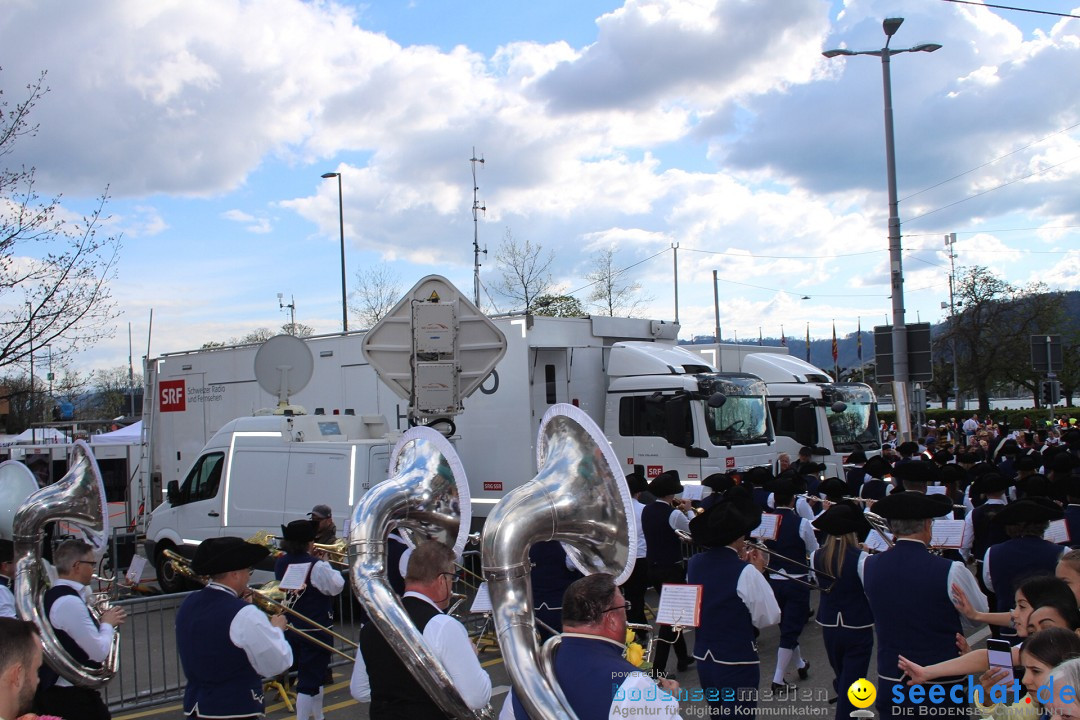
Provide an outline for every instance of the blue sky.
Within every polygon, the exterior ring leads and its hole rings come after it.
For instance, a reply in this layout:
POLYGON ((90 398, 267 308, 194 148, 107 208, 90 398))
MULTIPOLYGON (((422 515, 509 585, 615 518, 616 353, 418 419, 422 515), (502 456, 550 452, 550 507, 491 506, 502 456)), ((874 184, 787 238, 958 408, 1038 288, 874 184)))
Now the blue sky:
MULTIPOLYGON (((596 256, 610 246, 617 265, 651 297, 643 315, 674 319, 672 243, 678 243, 681 337, 713 332, 712 271, 717 271, 724 338, 806 334, 821 337, 882 323, 888 315, 886 194, 880 62, 874 57, 824 59, 824 48, 881 48, 883 17, 906 17, 891 46, 941 43, 941 51, 894 56, 892 70, 908 318, 939 322, 948 286, 943 234, 957 232, 957 266, 985 265, 1018 286, 1040 279, 1055 289, 1080 289, 1079 203, 1080 21, 932 0, 640 0, 627 2, 385 1, 367 3, 213 0, 100 0, 93 3, 15 0, 0 4, 0 85, 9 101, 43 69, 51 90, 34 111, 40 130, 5 161, 36 166, 39 193, 64 195, 65 208, 79 214, 108 185, 109 231, 123 234, 124 249, 112 291, 122 311, 116 335, 79 355, 79 368, 126 365, 129 321, 141 356, 153 308, 151 354, 188 349, 287 321, 276 295, 295 298, 297 319, 320 332, 338 331, 341 314, 337 184, 321 173, 342 172, 348 281, 355 288, 357 270, 386 264, 405 290, 425 274, 440 273, 472 295, 471 149, 487 160, 477 179, 487 212, 478 226, 480 242, 491 250, 482 272, 485 310, 512 311, 514 304, 497 294, 494 255, 506 232, 554 251, 553 279, 566 293, 584 287, 596 256)), ((1065 2, 1033 0, 1030 7, 1080 14, 1065 2)))

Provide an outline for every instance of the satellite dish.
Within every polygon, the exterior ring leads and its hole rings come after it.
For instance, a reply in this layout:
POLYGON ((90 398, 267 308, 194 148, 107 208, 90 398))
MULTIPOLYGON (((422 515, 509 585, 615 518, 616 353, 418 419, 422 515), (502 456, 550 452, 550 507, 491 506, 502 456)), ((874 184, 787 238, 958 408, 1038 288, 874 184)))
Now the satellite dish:
POLYGON ((27 498, 39 489, 36 477, 30 469, 20 461, 8 460, 0 464, 0 538, 11 540, 13 536, 13 520, 16 513, 27 498))
POLYGON ((288 406, 290 396, 302 390, 311 379, 314 365, 312 353, 305 342, 295 336, 287 335, 278 335, 264 342, 257 352, 254 363, 256 379, 261 388, 272 395, 277 396, 279 407, 288 406))

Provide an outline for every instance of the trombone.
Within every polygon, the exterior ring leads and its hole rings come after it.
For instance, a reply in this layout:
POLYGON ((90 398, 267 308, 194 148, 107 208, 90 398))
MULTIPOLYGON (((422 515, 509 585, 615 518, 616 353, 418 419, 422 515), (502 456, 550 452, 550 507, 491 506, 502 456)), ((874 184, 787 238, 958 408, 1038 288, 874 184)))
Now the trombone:
MULTIPOLYGON (((272 593, 281 592, 277 586, 277 581, 273 581, 260 588, 250 588, 250 599, 258 608, 269 615, 287 613, 308 623, 316 630, 325 632, 356 650, 360 647, 357 643, 301 614, 284 603, 272 598, 272 593)), ((204 585, 207 584, 207 580, 193 571, 188 560, 174 551, 165 549, 163 552, 178 573, 189 579, 204 585)), ((352 661, 354 657, 288 623, 285 628, 306 640, 347 660, 352 661)))
MULTIPOLYGON (((828 573, 814 568, 807 563, 796 560, 785 556, 767 547, 764 543, 752 538, 748 538, 744 540, 745 545, 752 548, 802 568, 804 568, 818 576, 835 581, 835 577, 828 573)), ((781 575, 786 578, 820 590, 823 592, 829 592, 832 586, 825 588, 815 583, 784 573, 779 570, 771 570, 766 566, 767 571, 771 572, 775 575, 781 575)))
POLYGON ((864 516, 871 526, 883 539, 887 545, 891 548, 896 544, 891 536, 887 520, 883 517, 868 510, 864 512, 864 516))

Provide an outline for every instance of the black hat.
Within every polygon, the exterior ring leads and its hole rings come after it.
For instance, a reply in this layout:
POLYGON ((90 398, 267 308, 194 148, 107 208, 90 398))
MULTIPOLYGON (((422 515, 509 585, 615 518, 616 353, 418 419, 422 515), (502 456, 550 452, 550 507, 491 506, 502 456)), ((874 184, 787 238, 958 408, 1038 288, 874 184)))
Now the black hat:
POLYGON ((1024 498, 1035 498, 1033 497, 1048 498, 1051 496, 1051 492, 1052 486, 1050 481, 1045 475, 1039 474, 1033 474, 1017 483, 1017 487, 1021 491, 1024 498))
POLYGON ((864 463, 867 462, 867 457, 864 451, 860 450, 856 450, 849 455, 846 462, 850 464, 864 463))
POLYGON ((900 520, 911 519, 916 520, 937 518, 949 513, 953 510, 951 501, 946 495, 927 495, 918 492, 902 491, 895 492, 876 502, 873 506, 873 512, 889 520, 900 520))
POLYGON ((944 466, 952 462, 954 458, 953 453, 946 449, 943 449, 933 454, 933 462, 940 466, 944 466))
POLYGON ((702 485, 711 489, 717 493, 722 493, 736 485, 735 481, 728 474, 722 473, 713 473, 707 477, 702 481, 702 485))
POLYGON ((801 446, 797 454, 800 456, 812 457, 814 454, 814 449, 809 446, 801 446))
POLYGON ((919 452, 919 446, 917 442, 913 441, 907 441, 900 443, 897 449, 903 455, 913 456, 919 452))
POLYGON ((959 485, 964 484, 967 478, 967 472, 960 466, 954 463, 950 463, 940 467, 940 481, 943 483, 953 483, 959 485))
POLYGON ((648 483, 640 473, 636 472, 633 472, 626 475, 626 481, 631 495, 647 491, 648 489, 648 483))
POLYGON ((649 484, 648 491, 658 498, 679 494, 683 491, 683 487, 680 481, 678 472, 675 470, 669 470, 663 472, 659 475, 649 484))
POLYGON ((1061 507, 1047 498, 1035 497, 1026 497, 1010 504, 993 516, 993 522, 1008 525, 1028 523, 1041 523, 1064 518, 1064 512, 1061 507))
POLYGON ((1019 472, 1020 471, 1032 472, 1038 470, 1041 464, 1039 456, 1025 455, 1017 459, 1014 464, 1014 468, 1019 472))
POLYGON ((975 482, 975 489, 980 493, 986 494, 993 493, 1002 492, 1008 488, 1010 484, 1010 480, 997 472, 988 472, 981 475, 975 482))
POLYGON ((893 471, 893 476, 902 481, 913 482, 930 483, 937 482, 940 477, 938 469, 930 461, 916 460, 898 464, 893 471))
POLYGON ((313 519, 318 520, 330 518, 332 517, 332 509, 327 505, 323 504, 319 504, 314 506, 312 510, 308 515, 313 519))
POLYGON ((772 470, 766 466, 758 466, 748 469, 743 475, 743 479, 748 483, 755 486, 764 486, 770 482, 773 478, 772 470))
POLYGON ((823 495, 831 501, 835 502, 843 498, 848 492, 847 484, 843 481, 836 477, 830 477, 822 481, 819 485, 818 490, 818 494, 823 495))
POLYGON ((892 472, 892 468, 888 461, 880 456, 875 456, 868 459, 863 469, 865 473, 877 479, 881 479, 892 472))
POLYGON ((287 541, 304 543, 313 541, 316 537, 315 521, 301 519, 292 521, 286 525, 281 526, 282 530, 282 538, 287 541))
POLYGON ((721 547, 726 546, 748 534, 760 524, 762 512, 760 507, 754 501, 751 493, 742 486, 729 489, 721 500, 690 521, 690 531, 693 542, 708 547, 721 547))
POLYGON ((864 514, 852 505, 845 503, 840 503, 832 506, 816 518, 812 523, 816 528, 827 534, 837 536, 853 533, 863 536, 869 533, 871 527, 864 514))
POLYGON ((0 563, 14 562, 14 552, 13 541, 8 539, 0 539, 0 563))
POLYGON ((224 536, 210 538, 201 542, 195 552, 191 565, 195 574, 210 576, 251 567, 268 556, 270 551, 264 546, 246 542, 239 537, 224 536))
MULTIPOLYGON (((1071 498, 1080 498, 1080 475, 1075 470, 1064 483, 1067 496, 1071 498)), ((4 560, 3 559, 2 555, 0 555, 0 561, 4 560)), ((5 541, 0 541, 1 543, 5 541)))
POLYGON ((777 495, 786 496, 793 496, 805 491, 806 487, 804 482, 800 482, 796 477, 783 474, 765 487, 768 491, 777 495))

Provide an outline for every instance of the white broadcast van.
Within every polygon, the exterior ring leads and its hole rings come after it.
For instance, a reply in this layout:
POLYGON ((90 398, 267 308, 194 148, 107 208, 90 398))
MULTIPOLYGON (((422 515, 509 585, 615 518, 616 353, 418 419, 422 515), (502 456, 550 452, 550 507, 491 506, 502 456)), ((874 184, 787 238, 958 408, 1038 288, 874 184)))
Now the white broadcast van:
MULTIPOLYGON (((475 524, 481 523, 494 503, 535 475, 535 442, 540 420, 551 405, 570 402, 590 415, 603 429, 626 473, 636 469, 649 478, 674 468, 686 484, 697 484, 711 473, 737 471, 774 462, 777 452, 763 381, 746 373, 722 373, 675 343, 679 326, 654 320, 610 317, 558 318, 527 315, 486 319, 491 328, 474 320, 483 317, 465 298, 455 298, 456 319, 434 318, 438 328, 460 324, 457 361, 448 363, 430 337, 418 352, 409 329, 420 301, 433 293, 427 277, 372 331, 305 338, 312 360, 311 381, 290 389, 289 403, 306 408, 309 415, 246 417, 276 401, 273 393, 261 387, 251 372, 257 345, 168 354, 147 362, 145 419, 150 437, 150 486, 176 487, 154 512, 147 530, 148 556, 159 558, 163 543, 191 545, 211 533, 252 534, 258 530, 276 531, 280 521, 301 516, 317 503, 328 503, 342 519, 368 485, 386 477, 386 462, 395 438, 413 422, 425 422, 450 435, 468 476, 475 524), (265 468, 232 460, 237 450, 256 442, 277 446, 286 456, 318 437, 321 452, 331 453, 334 445, 356 447, 346 480, 323 481, 324 474, 344 478, 312 461, 302 464, 306 490, 294 493, 291 456, 284 487, 263 493, 265 468), (240 496, 278 502, 272 511, 239 508, 240 496), (341 436, 326 437, 310 428, 337 421, 341 436), (222 479, 214 481, 215 457, 220 458, 222 479), (207 507, 190 508, 194 495, 207 507)), ((456 290, 448 285, 435 293, 444 299, 456 290)))

